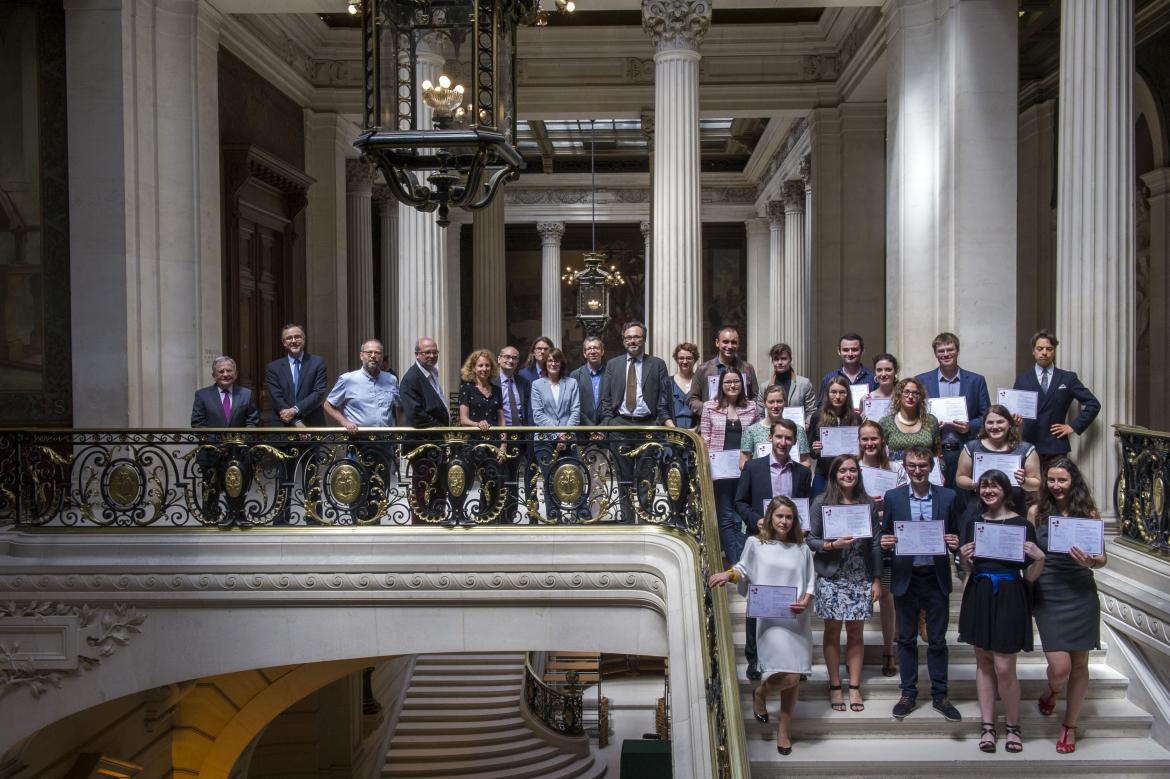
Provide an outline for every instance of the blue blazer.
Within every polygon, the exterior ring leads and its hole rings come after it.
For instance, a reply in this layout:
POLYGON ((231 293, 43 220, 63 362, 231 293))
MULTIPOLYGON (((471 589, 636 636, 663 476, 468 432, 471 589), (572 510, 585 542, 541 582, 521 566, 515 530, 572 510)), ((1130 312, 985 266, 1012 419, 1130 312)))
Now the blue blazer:
POLYGON ((1073 399, 1080 403, 1080 413, 1069 423, 1078 435, 1082 434, 1094 420, 1100 411, 1100 403, 1090 390, 1084 386, 1074 372, 1053 367, 1047 394, 1042 392, 1033 367, 1015 379, 1014 389, 1033 391, 1039 393, 1037 419, 1024 421, 1022 438, 1035 446, 1038 452, 1043 455, 1067 454, 1072 449, 1069 440, 1054 437, 1050 431, 1052 425, 1066 422, 1073 399))
MULTIPOLYGON (((894 535, 894 523, 912 521, 910 498, 911 487, 907 484, 886 492, 884 499, 884 518, 882 530, 883 535, 894 535)), ((958 511, 956 503, 956 493, 952 490, 932 484, 930 490, 932 501, 932 519, 945 521, 945 533, 958 534, 958 511)), ((913 556, 893 554, 891 568, 891 591, 894 596, 903 596, 908 589, 912 575, 913 556)), ((951 553, 933 556, 936 577, 941 591, 948 595, 952 590, 951 553)))
POLYGON ((270 421, 273 426, 288 426, 279 418, 279 410, 296 406, 300 412, 293 421, 299 420, 311 427, 321 427, 327 424, 322 406, 328 392, 326 363, 322 357, 304 352, 302 356, 299 385, 294 394, 292 375, 287 354, 267 365, 266 369, 265 384, 270 407, 270 421))
MULTIPOLYGON (((533 423, 538 426, 577 426, 580 421, 580 406, 579 389, 577 381, 565 375, 559 382, 560 394, 559 399, 554 399, 551 385, 547 378, 538 379, 531 387, 531 403, 533 423)), ((549 434, 554 439, 557 434, 549 434)))
MULTIPOLYGON (((989 394, 986 381, 982 375, 960 368, 960 394, 965 398, 970 426, 968 433, 959 437, 962 442, 976 438, 982 426, 982 417, 990 405, 989 394)), ((941 398, 937 369, 919 374, 915 378, 922 382, 926 389, 929 398, 941 398)))
MULTIPOLYGON (((770 500, 773 496, 770 468, 770 455, 750 459, 741 471, 737 484, 734 507, 737 512, 744 520, 749 535, 756 535, 758 531, 757 523, 763 516, 762 508, 764 500, 770 500)), ((811 498, 811 469, 793 461, 792 486, 791 497, 802 498, 811 498)))
POLYGON ((233 385, 231 391, 231 418, 226 420, 217 385, 212 385, 195 391, 191 419, 191 428, 256 427, 259 423, 259 414, 253 400, 252 391, 237 384, 233 385))

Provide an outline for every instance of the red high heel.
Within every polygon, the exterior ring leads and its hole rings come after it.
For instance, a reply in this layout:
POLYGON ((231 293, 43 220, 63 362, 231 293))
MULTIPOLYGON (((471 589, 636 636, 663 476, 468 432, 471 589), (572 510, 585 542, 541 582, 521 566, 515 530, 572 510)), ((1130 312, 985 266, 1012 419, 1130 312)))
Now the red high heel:
POLYGON ((1067 740, 1070 732, 1072 733, 1074 738, 1076 738, 1077 728, 1068 726, 1062 723, 1063 732, 1060 739, 1056 744, 1056 752, 1060 754, 1070 754, 1076 751, 1076 742, 1067 740))
POLYGON ((1038 704, 1039 712, 1044 716, 1050 716, 1054 713, 1056 706, 1056 701, 1058 693, 1049 686, 1046 694, 1041 696, 1038 700, 1038 704))

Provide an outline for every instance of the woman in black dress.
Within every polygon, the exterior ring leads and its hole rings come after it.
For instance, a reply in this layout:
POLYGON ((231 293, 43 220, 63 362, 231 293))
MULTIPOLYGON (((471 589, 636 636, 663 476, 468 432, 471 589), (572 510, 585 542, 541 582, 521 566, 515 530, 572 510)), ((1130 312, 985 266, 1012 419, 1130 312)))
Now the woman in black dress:
POLYGON ((859 427, 862 421, 861 417, 851 406, 850 385, 846 377, 838 375, 832 378, 826 387, 825 398, 821 408, 811 416, 808 427, 808 438, 815 463, 815 472, 812 490, 814 497, 824 491, 828 484, 828 475, 829 467, 834 458, 821 456, 822 444, 820 438, 820 428, 831 426, 859 427))
POLYGON ((1034 588, 1036 623, 1048 663, 1047 673, 1049 689, 1038 701, 1039 712, 1047 717, 1055 711, 1056 699, 1062 690, 1067 690, 1066 712, 1062 724, 1062 734, 1056 745, 1056 752, 1066 754, 1075 752, 1077 723, 1089 682, 1089 651, 1100 646, 1100 602, 1092 570, 1106 565, 1107 555, 1091 556, 1075 546, 1067 552, 1049 552, 1049 521, 1051 517, 1073 517, 1099 520, 1099 514, 1082 474, 1071 460, 1061 456, 1049 464, 1036 504, 1029 510, 1029 518, 1035 526, 1039 545, 1047 553, 1047 563, 1034 588))
POLYGON ((996 752, 995 703, 997 695, 1003 701, 1005 714, 1005 751, 1016 754, 1023 750, 1019 721, 1020 686, 1016 671, 1016 653, 1033 650, 1033 634, 1030 598, 1026 582, 1034 582, 1043 571, 1045 555, 1037 544, 1034 527, 1010 508, 1011 482, 1001 470, 989 470, 978 481, 979 510, 971 513, 960 534, 961 565, 970 575, 963 593, 959 621, 959 640, 975 646, 977 695, 982 721, 979 748, 987 753, 996 752), (976 556, 976 537, 982 533, 981 524, 1025 528, 1021 561, 976 556))
POLYGON ((477 427, 484 432, 492 426, 504 427, 505 422, 504 417, 502 389, 491 381, 498 370, 496 358, 491 351, 486 349, 478 349, 470 354, 461 369, 461 382, 458 400, 459 406, 459 421, 460 425, 477 427))

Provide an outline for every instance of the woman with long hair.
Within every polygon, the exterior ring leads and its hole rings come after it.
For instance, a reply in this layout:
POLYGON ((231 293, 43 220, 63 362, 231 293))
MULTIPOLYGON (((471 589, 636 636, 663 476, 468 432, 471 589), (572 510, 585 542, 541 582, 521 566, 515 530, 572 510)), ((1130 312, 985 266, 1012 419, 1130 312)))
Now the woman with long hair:
POLYGON ((1048 717, 1055 711, 1057 699, 1061 692, 1066 692, 1066 707, 1056 751, 1063 755, 1076 750, 1078 718, 1085 699, 1089 678, 1089 652, 1100 645, 1100 602, 1092 571, 1107 564, 1107 555, 1092 556, 1075 546, 1067 552, 1049 551, 1050 525, 1052 518, 1071 517, 1100 520, 1097 508, 1079 468, 1069 458, 1061 457, 1049 463, 1037 502, 1029 511, 1029 519, 1035 526, 1039 545, 1047 554, 1045 567, 1034 586, 1034 615, 1047 660, 1048 691, 1037 701, 1040 713, 1048 717))
POLYGON ((767 698, 769 694, 779 694, 781 703, 777 735, 777 750, 782 756, 791 753, 790 723, 797 701, 801 675, 811 674, 812 630, 808 607, 814 598, 815 574, 812 552, 805 543, 795 505, 788 497, 772 498, 766 509, 759 535, 749 537, 742 558, 727 571, 711 575, 708 582, 711 587, 723 586, 729 581, 738 584, 742 593, 746 593, 747 584, 793 587, 797 594, 790 607, 792 618, 757 618, 757 642, 760 666, 765 680, 753 693, 753 713, 756 721, 765 724, 769 721, 767 698))
POLYGON ((1045 566, 1045 552, 1038 546, 1035 528, 1010 506, 1011 483, 1007 475, 997 469, 983 473, 978 484, 979 504, 960 531, 960 556, 962 568, 970 574, 963 592, 959 621, 959 641, 975 646, 977 696, 982 720, 979 749, 988 753, 996 752, 995 704, 997 696, 1003 702, 1005 718, 1005 751, 1012 754, 1024 751, 1019 721, 1020 686, 1016 670, 1017 652, 1033 650, 1032 609, 1027 583, 1037 580, 1045 566), (976 539, 982 525, 1024 527, 1025 535, 1021 561, 976 556, 976 539))
POLYGON ((938 420, 927 411, 925 386, 916 378, 904 378, 895 385, 889 414, 880 420, 887 442, 891 458, 901 461, 904 451, 912 446, 925 446, 937 457, 941 449, 941 440, 938 420))
POLYGON ((811 416, 808 427, 808 436, 813 458, 816 463, 812 492, 814 496, 823 492, 826 486, 829 467, 833 457, 821 457, 822 445, 820 438, 820 428, 825 427, 855 427, 861 425, 861 417, 851 406, 849 381, 843 376, 837 375, 832 378, 826 386, 825 397, 820 409, 811 416))
MULTIPOLYGON (((874 379, 877 386, 863 397, 861 409, 864 418, 871 418, 865 412, 865 400, 893 400, 898 379, 898 373, 899 367, 897 359, 890 353, 882 353, 875 356, 873 362, 874 379)), ((873 417, 875 422, 885 414, 881 414, 873 417)))
POLYGON ((881 592, 882 555, 880 545, 873 540, 880 527, 876 505, 861 486, 859 459, 851 455, 842 455, 833 459, 829 469, 828 488, 812 503, 808 544, 813 551, 817 576, 815 588, 815 611, 824 622, 823 649, 829 680, 830 704, 834 711, 845 711, 840 674, 840 632, 843 624, 846 632, 846 661, 849 674, 849 708, 856 713, 865 709, 860 689, 864 652, 864 627, 881 592), (826 506, 868 505, 871 533, 870 537, 826 537, 823 516, 826 506))
POLYGON ((520 375, 533 383, 546 374, 546 363, 548 355, 556 346, 550 337, 541 335, 534 340, 525 364, 519 371, 520 375))
MULTIPOLYGON (((712 454, 730 451, 739 452, 743 433, 756 419, 755 404, 748 401, 741 374, 730 368, 719 378, 719 390, 717 396, 704 402, 700 425, 700 434, 712 454)), ((718 478, 713 483, 721 545, 729 563, 734 564, 742 553, 746 537, 740 516, 734 508, 734 498, 738 479, 734 478, 718 478)))
POLYGON ((1025 512, 1025 493, 1034 492, 1041 487, 1040 458, 1034 446, 1021 440, 1020 430, 1011 412, 1003 405, 993 404, 985 412, 982 426, 977 438, 966 443, 960 455, 956 471, 956 484, 961 490, 971 491, 975 487, 972 479, 974 459, 977 453, 1011 454, 1019 458, 1020 466, 1007 476, 1013 481, 1012 504, 1017 512, 1025 512))

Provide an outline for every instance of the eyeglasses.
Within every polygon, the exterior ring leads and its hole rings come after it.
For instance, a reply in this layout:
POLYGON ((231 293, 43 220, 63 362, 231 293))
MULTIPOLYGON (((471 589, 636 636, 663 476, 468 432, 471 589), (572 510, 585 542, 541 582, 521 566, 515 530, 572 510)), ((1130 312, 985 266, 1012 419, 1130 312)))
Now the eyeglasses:
POLYGON ((903 465, 904 469, 911 470, 925 470, 931 468, 930 463, 924 462, 910 462, 904 460, 903 465))
POLYGON ((416 351, 416 354, 427 356, 438 355, 440 351, 436 350, 420 350, 416 351))
POLYGON ((364 350, 360 353, 363 355, 370 356, 378 356, 384 353, 380 350, 364 350))
POLYGON ((907 397, 920 397, 921 393, 917 390, 907 389, 902 392, 902 396, 907 397))
POLYGON ((514 361, 519 359, 519 355, 507 354, 501 354, 499 359, 503 360, 514 361))
POLYGON ((640 341, 644 340, 644 336, 640 335, 630 335, 626 336, 623 336, 623 342, 633 342, 640 341))

